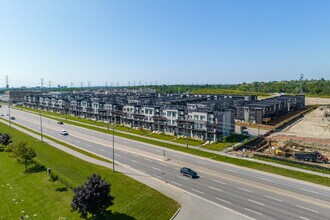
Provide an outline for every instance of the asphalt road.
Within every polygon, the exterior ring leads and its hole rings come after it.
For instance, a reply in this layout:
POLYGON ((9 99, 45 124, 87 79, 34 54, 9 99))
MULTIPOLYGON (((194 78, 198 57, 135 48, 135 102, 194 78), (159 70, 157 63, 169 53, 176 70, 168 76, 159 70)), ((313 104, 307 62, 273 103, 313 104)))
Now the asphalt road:
MULTIPOLYGON (((187 154, 170 150, 155 146, 118 137, 115 137, 115 161, 132 167, 151 176, 166 182, 217 205, 226 207, 254 219, 329 219, 330 213, 330 190, 329 188, 253 170, 194 156, 187 154), (182 166, 186 166, 196 170, 200 178, 196 179, 192 179, 180 175, 179 171, 182 166)), ((43 132, 48 135, 111 159, 112 157, 112 136, 67 124, 59 125, 54 120, 43 118, 43 132), (59 135, 62 129, 68 130, 69 135, 65 136, 59 135)), ((38 131, 40 130, 40 116, 12 109, 10 114, 16 118, 14 122, 38 131)), ((0 112, 7 114, 7 108, 1 107, 0 112)), ((220 219, 216 215, 214 219, 220 219)))

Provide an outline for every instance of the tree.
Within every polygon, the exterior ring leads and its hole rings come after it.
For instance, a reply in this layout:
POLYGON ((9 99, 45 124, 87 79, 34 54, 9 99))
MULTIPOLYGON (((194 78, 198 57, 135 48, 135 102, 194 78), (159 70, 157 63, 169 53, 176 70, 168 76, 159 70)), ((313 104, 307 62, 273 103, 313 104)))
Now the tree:
POLYGON ((13 141, 9 140, 11 139, 11 136, 8 134, 1 134, 0 132, 0 144, 5 145, 5 146, 11 143, 13 141))
POLYGON ((81 218, 87 219, 88 212, 94 216, 101 215, 105 212, 108 207, 113 205, 115 197, 111 196, 110 193, 111 189, 111 185, 106 180, 102 179, 100 175, 96 174, 92 174, 88 179, 88 180, 84 185, 74 189, 74 194, 71 205, 72 211, 78 211, 81 218))
POLYGON ((36 153, 35 152, 31 147, 27 146, 27 142, 23 142, 21 141, 11 145, 10 149, 17 161, 22 162, 25 166, 26 169, 28 165, 28 164, 33 161, 33 158, 36 157, 36 153))

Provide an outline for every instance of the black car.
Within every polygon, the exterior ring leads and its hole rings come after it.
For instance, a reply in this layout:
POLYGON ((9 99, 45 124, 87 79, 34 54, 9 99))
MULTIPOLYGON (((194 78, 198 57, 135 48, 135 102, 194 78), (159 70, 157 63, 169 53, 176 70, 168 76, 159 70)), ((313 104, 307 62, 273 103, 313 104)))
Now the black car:
POLYGON ((198 176, 196 172, 189 168, 185 167, 183 167, 182 169, 181 167, 180 173, 183 175, 187 176, 191 178, 197 178, 198 176))
POLYGON ((62 126, 63 122, 62 121, 58 121, 57 124, 61 124, 62 126))

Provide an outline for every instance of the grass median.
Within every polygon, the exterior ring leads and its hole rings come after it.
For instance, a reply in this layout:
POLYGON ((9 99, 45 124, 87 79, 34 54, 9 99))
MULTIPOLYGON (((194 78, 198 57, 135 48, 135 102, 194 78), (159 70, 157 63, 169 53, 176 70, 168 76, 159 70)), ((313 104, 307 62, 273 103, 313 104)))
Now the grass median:
MULTIPOLYGON (((128 177, 118 172, 113 173, 110 169, 89 163, 66 153, 53 147, 7 125, 0 123, 0 132, 11 134, 14 142, 19 141, 25 141, 37 152, 36 162, 52 169, 53 172, 57 174, 61 180, 71 187, 76 187, 83 184, 92 173, 97 173, 108 180, 112 186, 112 195, 116 196, 115 205, 110 208, 115 213, 112 219, 154 219, 156 215, 158 219, 170 219, 179 207, 178 203, 151 188, 128 177)), ((59 183, 53 188, 50 182, 45 179, 45 172, 27 174, 22 171, 23 166, 17 167, 18 165, 13 158, 8 158, 12 161, 7 161, 1 160, 0 165, 6 169, 1 169, 0 184, 7 188, 6 194, 2 194, 2 201, 0 204, 0 213, 1 219, 18 219, 17 214, 25 216, 20 211, 25 211, 31 218, 35 213, 38 216, 34 219, 59 219, 59 217, 64 217, 68 219, 78 219, 77 215, 70 212, 70 203, 73 193, 71 189, 66 187, 59 183), (27 201, 19 206, 13 203, 13 198, 27 201), (12 166, 6 163, 14 164, 12 166)), ((7 152, 0 152, 2 158, 7 152)))

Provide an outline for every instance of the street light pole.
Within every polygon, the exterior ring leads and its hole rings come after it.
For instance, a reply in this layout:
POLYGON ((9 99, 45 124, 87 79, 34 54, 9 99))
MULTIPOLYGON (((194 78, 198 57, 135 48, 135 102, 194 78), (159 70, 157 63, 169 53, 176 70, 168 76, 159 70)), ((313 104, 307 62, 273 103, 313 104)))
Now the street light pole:
POLYGON ((10 100, 9 98, 8 109, 9 123, 10 128, 11 126, 11 120, 10 107, 10 100))
POLYGON ((186 123, 186 146, 188 149, 188 123, 186 123))
POLYGON ((115 172, 115 160, 114 153, 115 155, 114 149, 115 147, 114 142, 115 144, 114 139, 114 124, 112 127, 112 143, 113 147, 112 151, 113 149, 112 155, 113 153, 113 172, 115 172))
POLYGON ((42 121, 42 117, 41 112, 39 112, 40 118, 40 132, 41 142, 43 142, 43 132, 42 121))

